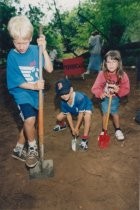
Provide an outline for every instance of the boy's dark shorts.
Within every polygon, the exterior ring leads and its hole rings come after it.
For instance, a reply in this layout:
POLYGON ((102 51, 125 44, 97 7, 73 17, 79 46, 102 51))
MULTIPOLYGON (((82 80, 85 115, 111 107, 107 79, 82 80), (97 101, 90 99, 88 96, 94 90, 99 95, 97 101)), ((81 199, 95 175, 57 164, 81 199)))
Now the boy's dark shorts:
POLYGON ((17 106, 15 103, 14 106, 11 108, 13 109, 12 114, 15 121, 19 130, 21 130, 23 127, 24 120, 28 118, 33 116, 37 117, 38 113, 38 110, 33 107, 29 104, 21 104, 17 106))
POLYGON ((20 112, 21 113, 19 113, 23 121, 27 119, 28 118, 33 117, 37 117, 38 113, 38 110, 34 108, 34 107, 29 104, 20 104, 19 103, 18 108, 20 112))

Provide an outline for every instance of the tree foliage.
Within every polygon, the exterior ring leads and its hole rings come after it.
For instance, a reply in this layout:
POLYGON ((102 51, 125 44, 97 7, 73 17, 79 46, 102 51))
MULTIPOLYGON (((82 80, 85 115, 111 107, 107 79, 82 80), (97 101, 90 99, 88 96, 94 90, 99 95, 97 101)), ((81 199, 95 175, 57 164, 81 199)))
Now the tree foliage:
POLYGON ((0 49, 7 50, 8 46, 11 46, 11 41, 10 43, 9 36, 7 30, 7 25, 10 18, 16 14, 16 11, 14 7, 6 5, 5 3, 0 3, 0 27, 1 25, 0 30, 0 49))
MULTIPOLYGON (((58 50, 60 54, 64 51, 65 52, 73 52, 75 55, 78 52, 83 52, 87 49, 88 45, 88 39, 92 31, 97 30, 100 32, 104 40, 105 45, 106 49, 118 49, 122 45, 128 42, 139 41, 140 27, 140 5, 138 0, 86 0, 82 3, 76 8, 71 11, 65 11, 63 12, 58 8, 56 0, 52 0, 51 4, 48 4, 48 10, 51 10, 53 15, 54 15, 50 23, 44 23, 44 29, 43 31, 47 39, 48 48, 54 47, 58 50)), ((29 9, 26 13, 22 7, 18 11, 12 6, 12 2, 20 2, 20 0, 15 1, 11 0, 4 0, 0 5, 0 22, 2 27, 0 28, 1 40, 1 49, 9 49, 8 34, 6 29, 8 21, 12 16, 23 13, 27 15, 31 21, 34 27, 34 32, 33 43, 35 43, 38 35, 39 25, 42 19, 45 15, 41 7, 35 7, 30 4, 29 9)))

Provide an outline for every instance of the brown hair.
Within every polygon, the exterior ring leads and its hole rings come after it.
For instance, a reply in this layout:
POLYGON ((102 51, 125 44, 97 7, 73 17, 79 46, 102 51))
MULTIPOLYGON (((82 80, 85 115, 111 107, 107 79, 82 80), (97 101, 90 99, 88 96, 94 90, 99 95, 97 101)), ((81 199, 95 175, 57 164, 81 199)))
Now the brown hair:
POLYGON ((116 72, 118 79, 118 81, 119 83, 122 78, 124 72, 123 69, 122 61, 121 56, 119 51, 115 50, 110 50, 112 51, 109 51, 105 54, 103 63, 102 68, 102 69, 104 72, 105 78, 109 77, 108 76, 108 71, 106 63, 107 62, 107 58, 109 57, 113 60, 117 60, 118 62, 118 67, 116 72))

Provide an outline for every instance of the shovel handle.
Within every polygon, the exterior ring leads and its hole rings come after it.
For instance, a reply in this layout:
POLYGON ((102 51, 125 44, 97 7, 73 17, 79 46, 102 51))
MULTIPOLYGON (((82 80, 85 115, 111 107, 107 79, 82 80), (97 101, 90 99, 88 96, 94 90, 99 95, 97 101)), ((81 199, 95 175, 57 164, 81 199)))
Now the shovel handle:
MULTIPOLYGON (((39 79, 42 80, 43 79, 42 72, 42 47, 40 44, 39 49, 39 79)), ((43 29, 42 25, 40 25, 39 30, 39 38, 43 33, 43 29)))
MULTIPOLYGON (((38 132, 39 138, 40 154, 40 155, 43 160, 44 152, 44 145, 43 147, 44 141, 44 122, 43 113, 44 109, 43 102, 44 104, 43 90, 39 90, 39 115, 38 122, 39 120, 38 125, 39 123, 38 128, 39 126, 38 132)), ((39 49, 39 79, 41 80, 43 79, 42 70, 42 47, 40 44, 39 49)), ((39 36, 41 36, 42 32, 42 26, 40 26, 39 31, 39 36)))
POLYGON ((108 108, 106 116, 105 125, 104 126, 105 130, 107 130, 108 124, 110 113, 111 106, 112 100, 112 95, 110 95, 109 98, 108 108))
POLYGON ((39 35, 40 37, 43 33, 43 27, 40 23, 39 30, 39 35))

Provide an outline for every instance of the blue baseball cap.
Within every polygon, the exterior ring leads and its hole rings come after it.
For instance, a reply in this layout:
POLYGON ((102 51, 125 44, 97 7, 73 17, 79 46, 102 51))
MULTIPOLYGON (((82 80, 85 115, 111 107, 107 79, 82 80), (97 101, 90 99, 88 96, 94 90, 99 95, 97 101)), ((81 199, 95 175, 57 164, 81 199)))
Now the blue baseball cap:
POLYGON ((61 79, 56 83, 55 88, 56 94, 60 96, 63 95, 68 94, 70 92, 71 84, 70 80, 66 79, 61 79))

